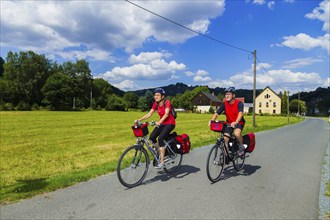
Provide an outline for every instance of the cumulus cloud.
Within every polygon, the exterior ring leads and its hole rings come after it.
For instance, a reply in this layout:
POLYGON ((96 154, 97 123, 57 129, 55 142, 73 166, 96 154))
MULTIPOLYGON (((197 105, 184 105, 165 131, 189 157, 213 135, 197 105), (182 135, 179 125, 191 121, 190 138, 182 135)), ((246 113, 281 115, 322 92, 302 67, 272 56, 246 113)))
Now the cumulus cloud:
POLYGON ((319 7, 315 8, 312 13, 309 13, 305 15, 306 18, 319 20, 323 22, 324 22, 323 29, 323 31, 325 31, 329 33, 329 31, 330 25, 329 27, 330 19, 330 1, 326 0, 319 4, 319 7))
POLYGON ((294 49, 300 49, 308 51, 309 50, 318 47, 320 47, 330 52, 329 41, 330 43, 330 34, 326 34, 322 36, 315 38, 303 33, 301 33, 294 36, 285 36, 284 38, 284 42, 283 42, 278 46, 285 46, 294 49))
POLYGON ((114 86, 122 90, 127 91, 132 90, 136 90, 141 89, 134 81, 130 80, 125 80, 117 84, 114 84, 114 86))
POLYGON ((275 1, 271 1, 267 3, 267 7, 270 9, 274 9, 275 3, 275 1))
POLYGON ((253 0, 253 4, 256 4, 261 5, 266 4, 266 1, 264 0, 253 0))
MULTIPOLYGON (((67 48, 76 48, 84 45, 89 56, 107 61, 109 57, 109 52, 118 49, 123 49, 128 52, 132 52, 135 49, 141 47, 144 42, 151 38, 158 41, 173 43, 178 43, 183 42, 192 37, 196 36, 196 34, 183 29, 173 24, 132 5, 124 1, 4 1, 0 3, 2 8, 1 23, 2 28, 1 39, 1 46, 18 48, 20 50, 31 50, 41 53, 58 53, 59 56, 84 56, 75 52, 69 53, 67 48), (100 55, 101 49, 104 54, 100 55)), ((203 33, 207 32, 210 20, 219 16, 223 13, 225 4, 224 1, 193 1, 188 4, 181 1, 139 1, 138 4, 161 15, 169 18, 183 25, 185 25, 199 32, 203 33)))
MULTIPOLYGON (((320 74, 312 72, 304 72, 294 71, 287 69, 272 69, 266 72, 264 71, 257 71, 256 81, 257 85, 256 84, 257 88, 264 88, 269 85, 273 90, 278 92, 290 88, 290 92, 305 91, 309 91, 314 90, 319 87, 329 87, 329 79, 322 79, 320 74)), ((209 83, 210 88, 221 87, 225 87, 234 86, 240 89, 253 89, 253 70, 248 70, 243 72, 235 74, 226 80, 215 80, 209 83)))
POLYGON ((324 62, 322 61, 324 60, 315 58, 309 57, 308 58, 304 58, 296 59, 288 61, 286 61, 284 66, 283 67, 283 68, 290 69, 294 69, 302 67, 311 65, 318 62, 324 62))
POLYGON ((164 52, 142 52, 137 55, 131 55, 129 59, 132 65, 124 67, 114 67, 111 71, 107 71, 106 73, 102 74, 102 78, 104 78, 112 82, 120 82, 124 80, 156 80, 156 81, 173 79, 177 77, 176 74, 177 72, 185 70, 186 66, 182 63, 178 63, 174 60, 168 61, 165 58, 171 57, 171 54, 164 52))
POLYGON ((204 83, 212 81, 212 78, 210 77, 208 72, 204 70, 199 70, 197 71, 195 72, 197 73, 194 73, 190 71, 189 71, 185 73, 187 77, 188 76, 193 77, 193 81, 196 82, 200 83, 204 83))
POLYGON ((329 17, 330 11, 330 1, 326 0, 319 4, 319 7, 315 8, 312 12, 305 15, 306 18, 311 19, 315 19, 324 22, 323 27, 323 31, 328 32, 323 36, 313 37, 309 35, 304 33, 300 33, 296 35, 286 36, 283 37, 284 41, 280 44, 276 44, 276 46, 285 46, 293 49, 297 49, 308 50, 319 47, 326 50, 330 53, 330 38, 329 29, 330 15, 329 17))

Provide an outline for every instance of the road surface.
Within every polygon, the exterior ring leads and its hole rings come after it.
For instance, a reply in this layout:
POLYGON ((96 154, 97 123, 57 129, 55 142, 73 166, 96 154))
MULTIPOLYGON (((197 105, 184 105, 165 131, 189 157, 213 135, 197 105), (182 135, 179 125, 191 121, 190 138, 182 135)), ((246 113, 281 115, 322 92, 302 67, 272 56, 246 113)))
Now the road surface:
POLYGON ((128 190, 120 184, 115 173, 107 175, 63 189, 59 190, 9 205, 1 206, 1 219, 317 219, 319 210, 318 205, 321 170, 324 154, 329 143, 329 123, 318 119, 306 119, 304 122, 297 124, 255 134, 257 142, 255 151, 246 158, 245 168, 238 174, 231 165, 225 168, 223 179, 215 184, 211 184, 206 175, 206 158, 211 145, 194 150, 184 156, 183 165, 175 176, 159 175, 155 169, 151 166, 147 177, 142 185, 128 190))

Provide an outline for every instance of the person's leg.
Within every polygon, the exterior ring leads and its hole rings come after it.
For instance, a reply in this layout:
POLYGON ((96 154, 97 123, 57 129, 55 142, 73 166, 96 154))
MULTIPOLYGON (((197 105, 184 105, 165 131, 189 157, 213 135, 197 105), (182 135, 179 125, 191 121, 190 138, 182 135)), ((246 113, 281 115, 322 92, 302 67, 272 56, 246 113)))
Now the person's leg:
POLYGON ((229 164, 229 154, 228 156, 226 152, 229 152, 229 138, 233 132, 233 128, 228 126, 228 127, 225 128, 224 132, 225 148, 228 150, 224 151, 225 155, 225 163, 228 164, 229 164))
POLYGON ((243 138, 241 134, 242 130, 239 128, 235 128, 234 133, 234 137, 235 135, 237 142, 238 140, 239 145, 242 145, 243 143, 243 138))
POLYGON ((245 149, 243 145, 243 138, 241 134, 243 129, 244 125, 240 124, 238 124, 235 129, 234 134, 239 145, 238 153, 240 156, 244 154, 245 150, 245 149))
POLYGON ((150 134, 149 138, 152 142, 153 144, 157 143, 157 138, 161 132, 161 128, 159 127, 155 127, 151 134, 150 134))
POLYGON ((165 152, 164 141, 165 139, 175 127, 174 125, 164 125, 163 129, 162 130, 159 135, 158 139, 159 149, 160 159, 160 163, 164 163, 164 158, 165 152))

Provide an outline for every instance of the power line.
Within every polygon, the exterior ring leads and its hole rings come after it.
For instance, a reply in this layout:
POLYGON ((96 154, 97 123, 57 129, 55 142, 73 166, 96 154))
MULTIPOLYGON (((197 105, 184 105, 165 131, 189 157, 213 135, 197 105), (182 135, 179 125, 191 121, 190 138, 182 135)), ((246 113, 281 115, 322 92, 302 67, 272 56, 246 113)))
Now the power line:
POLYGON ((268 74, 271 79, 280 89, 284 90, 286 89, 284 89, 277 83, 276 82, 273 78, 269 73, 269 69, 268 71, 262 64, 258 58, 257 56, 256 58, 258 62, 260 67, 264 70, 266 74, 268 74))
POLYGON ((192 32, 207 38, 214 41, 225 45, 242 51, 253 54, 253 52, 236 46, 229 44, 214 38, 206 35, 197 31, 194 30, 181 24, 170 19, 160 15, 139 5, 136 4, 128 0, 123 0, 135 6, 152 14, 159 17, 176 25, 192 32))

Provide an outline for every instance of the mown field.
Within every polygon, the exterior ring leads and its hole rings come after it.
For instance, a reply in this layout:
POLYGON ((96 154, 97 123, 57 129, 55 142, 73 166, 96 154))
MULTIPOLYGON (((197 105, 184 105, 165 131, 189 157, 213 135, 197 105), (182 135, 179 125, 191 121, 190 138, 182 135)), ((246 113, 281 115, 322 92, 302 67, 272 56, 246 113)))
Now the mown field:
MULTIPOLYGON (((0 203, 4 204, 30 197, 34 195, 64 187, 104 174, 115 171, 118 159, 124 149, 136 142, 131 127, 135 119, 139 118, 145 113, 137 112, 84 111, 77 112, 33 111, 31 112, 0 112, 1 145, 0 154, 0 203)), ((205 114, 178 113, 176 133, 186 133, 191 137, 192 149, 213 143, 217 137, 216 133, 210 131, 207 125, 212 115, 205 114)), ((252 131, 257 132, 283 126, 288 124, 288 117, 256 116, 257 127, 252 129, 252 116, 245 116, 247 123, 244 132, 252 131)), ((296 123, 302 120, 301 118, 290 117, 290 123, 296 123)), ((154 115, 150 120, 157 120, 158 116, 154 115)), ((218 118, 224 120, 224 115, 218 118)))

